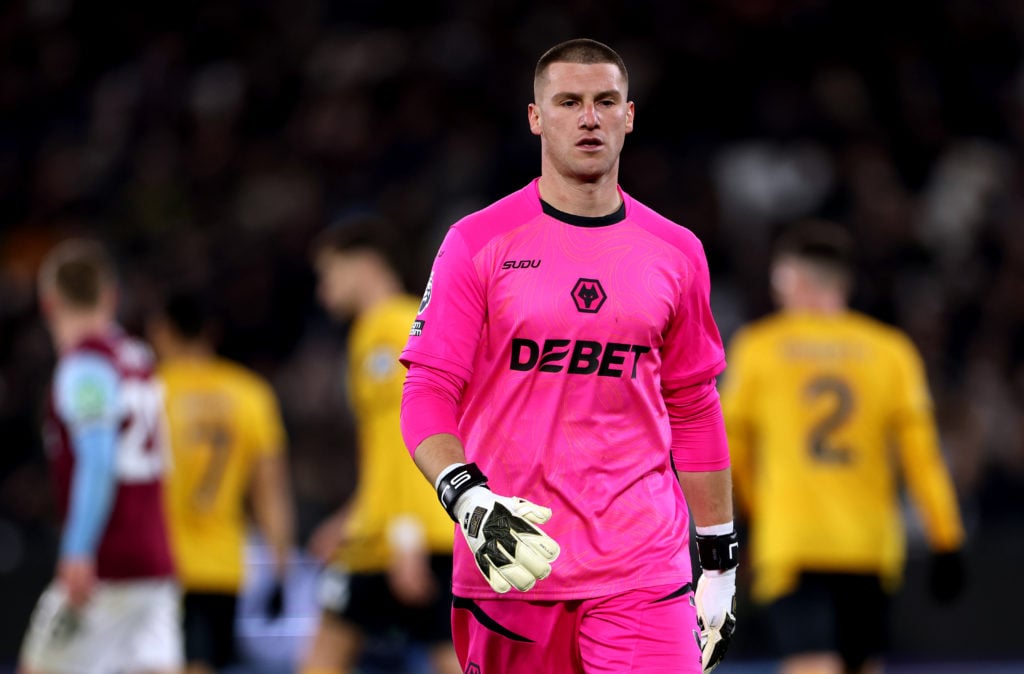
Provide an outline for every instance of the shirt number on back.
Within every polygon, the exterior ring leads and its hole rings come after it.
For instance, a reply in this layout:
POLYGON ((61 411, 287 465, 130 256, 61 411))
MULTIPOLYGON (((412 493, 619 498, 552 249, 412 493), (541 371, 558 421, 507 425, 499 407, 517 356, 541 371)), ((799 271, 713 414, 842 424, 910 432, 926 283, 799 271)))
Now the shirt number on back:
POLYGON ((117 474, 124 482, 133 483, 149 482, 158 478, 164 471, 163 399, 161 389, 152 382, 128 379, 121 382, 121 401, 125 416, 120 435, 117 453, 117 474))
POLYGON ((824 398, 832 401, 831 410, 811 427, 807 439, 812 457, 817 461, 833 464, 848 464, 853 456, 849 448, 837 444, 833 435, 849 418, 854 409, 854 397, 850 386, 841 378, 829 376, 822 376, 810 380, 805 387, 804 394, 809 403, 815 403, 824 398))

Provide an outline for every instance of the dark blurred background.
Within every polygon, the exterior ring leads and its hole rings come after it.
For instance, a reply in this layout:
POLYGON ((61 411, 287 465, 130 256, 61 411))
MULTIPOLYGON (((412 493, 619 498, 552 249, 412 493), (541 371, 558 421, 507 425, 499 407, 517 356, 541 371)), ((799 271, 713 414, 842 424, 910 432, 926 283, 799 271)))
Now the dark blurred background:
MULTIPOLYGON (((947 457, 959 491, 970 538, 970 586, 952 607, 933 606, 924 590, 922 540, 909 507, 911 555, 907 583, 896 604, 894 659, 911 662, 1024 659, 1018 608, 1024 596, 1024 303, 1024 3, 1013 0, 846 2, 823 0, 637 0, 622 3, 410 2, 283 0, 219 0, 132 4, 62 0, 14 0, 0 4, 0 599, 0 664, 13 662, 32 603, 52 572, 55 539, 39 426, 53 355, 34 303, 35 266, 51 244, 68 235, 98 234, 113 246, 124 278, 123 322, 138 333, 159 292, 177 283, 205 284, 224 326, 222 351, 268 376, 280 396, 287 424, 302 536, 353 489, 352 430, 343 388, 344 326, 333 326, 317 307, 307 244, 320 228, 355 211, 377 210, 402 228, 410 290, 418 295, 437 245, 451 221, 527 183, 539 171, 539 146, 525 122, 535 60, 548 46, 569 37, 592 36, 621 51, 629 67, 637 121, 622 158, 623 189, 699 234, 710 258, 716 315, 726 339, 742 322, 768 312, 767 245, 779 225, 804 215, 835 218, 854 229, 863 253, 856 307, 908 331, 926 358, 947 457)), ((735 660, 768 658, 755 613, 736 639, 735 660)))

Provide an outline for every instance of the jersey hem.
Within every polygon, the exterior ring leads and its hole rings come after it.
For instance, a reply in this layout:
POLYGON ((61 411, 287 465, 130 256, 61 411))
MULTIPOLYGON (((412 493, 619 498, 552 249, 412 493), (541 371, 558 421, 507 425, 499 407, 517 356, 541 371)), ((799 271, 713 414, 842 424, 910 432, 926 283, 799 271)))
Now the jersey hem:
POLYGON ((588 587, 570 592, 557 590, 547 592, 538 589, 542 581, 532 589, 525 592, 511 591, 500 595, 488 587, 470 586, 454 583, 452 589, 454 595, 470 599, 486 599, 563 601, 590 599, 618 594, 623 592, 649 588, 670 584, 683 584, 692 582, 692 574, 663 574, 632 583, 613 582, 588 587))
POLYGON ((472 376, 472 371, 455 361, 439 356, 415 350, 406 349, 402 351, 399 357, 399 362, 408 369, 409 365, 413 363, 438 369, 442 369, 462 378, 464 381, 468 382, 472 376), (439 367, 440 363, 451 367, 439 367))

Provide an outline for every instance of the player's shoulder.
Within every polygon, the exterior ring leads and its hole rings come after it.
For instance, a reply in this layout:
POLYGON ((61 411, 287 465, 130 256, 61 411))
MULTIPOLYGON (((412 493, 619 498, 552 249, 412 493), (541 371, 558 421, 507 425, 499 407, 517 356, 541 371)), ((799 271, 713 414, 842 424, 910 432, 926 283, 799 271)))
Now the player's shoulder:
POLYGON ((704 256, 703 244, 695 233, 687 227, 669 218, 624 192, 622 192, 626 206, 626 215, 629 220, 652 235, 657 237, 689 257, 699 256, 702 260, 704 256))
POLYGON ((245 399, 255 396, 265 395, 270 389, 270 384, 264 376, 247 366, 234 360, 220 356, 215 356, 199 360, 171 360, 161 364, 160 375, 172 384, 179 383, 186 387, 197 386, 201 388, 215 390, 222 394, 237 399, 245 399))
POLYGON ((83 339, 61 356, 61 362, 75 361, 84 358, 105 361, 121 375, 150 375, 157 365, 153 350, 145 341, 117 330, 107 333, 90 335, 83 339))
POLYGON ((353 324, 349 339, 352 346, 356 349, 370 347, 379 342, 395 343, 401 345, 405 344, 409 328, 419 309, 420 299, 403 292, 393 296, 360 314, 353 324))
POLYGON ((917 348, 908 334, 900 328, 863 313, 851 310, 848 314, 848 319, 853 327, 861 333, 865 339, 871 339, 880 349, 890 352, 897 358, 916 357, 917 348))
POLYGON ((543 212, 535 180, 522 188, 503 197, 480 209, 465 215, 451 226, 450 231, 457 232, 465 243, 471 255, 474 254, 492 240, 541 216, 543 212))
POLYGON ((213 361, 213 365, 220 376, 231 383, 238 389, 244 393, 251 392, 262 394, 268 391, 271 387, 270 382, 260 373, 246 365, 237 361, 222 357, 215 357, 213 361))
POLYGON ((390 330, 395 323, 407 323, 414 318, 418 310, 420 299, 412 295, 403 292, 395 295, 380 303, 364 316, 368 324, 372 324, 390 330))

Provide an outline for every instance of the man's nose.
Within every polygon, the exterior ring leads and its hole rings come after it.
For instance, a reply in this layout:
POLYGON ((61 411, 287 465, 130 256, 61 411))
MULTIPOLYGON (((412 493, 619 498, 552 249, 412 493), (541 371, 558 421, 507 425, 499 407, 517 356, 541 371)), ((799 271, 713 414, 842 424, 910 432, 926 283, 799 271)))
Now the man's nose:
POLYGON ((580 128, 591 129, 595 128, 599 125, 599 121, 595 106, 592 104, 585 104, 582 108, 579 121, 580 128))

